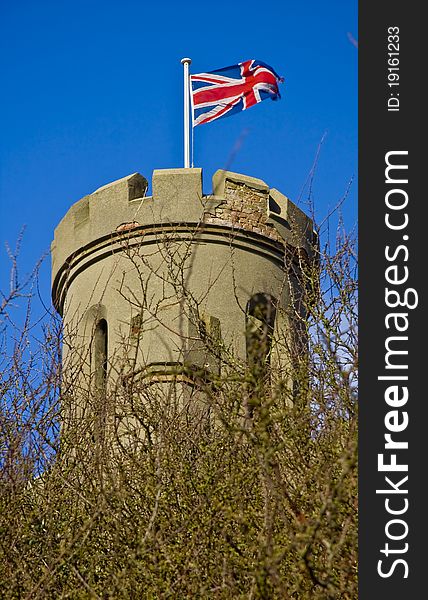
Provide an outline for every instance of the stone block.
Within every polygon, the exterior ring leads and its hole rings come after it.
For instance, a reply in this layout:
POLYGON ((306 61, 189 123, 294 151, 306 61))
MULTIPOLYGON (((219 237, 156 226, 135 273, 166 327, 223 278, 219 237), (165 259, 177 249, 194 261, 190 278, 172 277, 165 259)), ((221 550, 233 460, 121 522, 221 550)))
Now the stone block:
POLYGON ((198 168, 191 168, 189 169, 169 169, 155 170, 153 173, 152 185, 153 203, 157 210, 159 210, 164 220, 171 223, 200 222, 204 208, 202 194, 202 169, 198 168))
POLYGON ((224 196, 226 184, 226 180, 237 184, 243 184, 250 188, 264 192, 269 192, 269 186, 263 181, 257 178, 252 177, 220 169, 215 172, 212 179, 213 187, 213 195, 224 196))

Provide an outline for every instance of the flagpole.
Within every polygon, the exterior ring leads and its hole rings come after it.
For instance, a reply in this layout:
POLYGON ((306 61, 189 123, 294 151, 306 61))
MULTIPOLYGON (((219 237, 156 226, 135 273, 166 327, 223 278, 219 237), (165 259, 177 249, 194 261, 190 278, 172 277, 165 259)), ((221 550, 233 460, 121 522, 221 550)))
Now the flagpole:
POLYGON ((189 116, 189 103, 190 91, 189 82, 189 66, 191 63, 191 58, 183 58, 181 62, 184 68, 184 168, 190 168, 190 155, 189 116))

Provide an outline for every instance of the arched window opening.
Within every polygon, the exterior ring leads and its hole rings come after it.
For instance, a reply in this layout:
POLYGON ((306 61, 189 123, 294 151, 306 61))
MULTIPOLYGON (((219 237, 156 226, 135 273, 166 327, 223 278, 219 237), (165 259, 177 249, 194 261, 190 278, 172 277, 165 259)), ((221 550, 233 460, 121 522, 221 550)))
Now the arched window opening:
POLYGON ((108 331, 107 322, 105 319, 101 319, 96 326, 94 334, 94 369, 95 387, 97 391, 105 391, 107 376, 108 337, 108 331))
POLYGON ((251 297, 247 304, 246 311, 246 344, 247 362, 251 369, 258 371, 261 375, 265 374, 270 361, 270 357, 275 320, 276 312, 276 301, 270 294, 262 293, 257 293, 251 297))

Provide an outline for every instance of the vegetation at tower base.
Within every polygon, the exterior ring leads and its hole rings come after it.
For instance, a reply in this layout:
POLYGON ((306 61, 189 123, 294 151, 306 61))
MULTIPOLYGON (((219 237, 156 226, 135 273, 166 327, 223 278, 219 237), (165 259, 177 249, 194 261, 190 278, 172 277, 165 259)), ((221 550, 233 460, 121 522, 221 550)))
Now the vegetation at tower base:
MULTIPOLYGON (((62 356, 60 323, 55 315, 44 327, 44 337, 35 344, 30 315, 20 330, 14 329, 14 305, 5 300, 2 307, 2 334, 15 343, 2 346, 0 446, 0 597, 10 598, 356 598, 357 512, 356 446, 357 333, 356 328, 356 271, 354 239, 339 228, 335 248, 323 247, 316 262, 303 262, 303 256, 295 253, 282 271, 286 289, 302 291, 285 307, 269 296, 253 294, 249 303, 240 306, 246 353, 226 334, 202 298, 189 290, 188 267, 193 240, 199 236, 202 222, 184 237, 172 229, 160 231, 148 254, 141 238, 135 243, 135 226, 120 230, 122 264, 134 274, 132 289, 117 273, 109 280, 129 310, 124 311, 120 342, 107 361, 106 336, 112 336, 105 304, 97 298, 91 305, 90 346, 82 344, 82 322, 70 318, 62 356), (171 305, 180 307, 171 325, 178 349, 167 369, 152 359, 144 362, 144 337, 152 334, 171 305), (166 279, 156 257, 160 251, 168 274, 161 296, 149 294, 148 277, 166 279), (294 327, 275 327, 275 322, 292 322, 294 327), (178 328, 179 316, 184 314, 186 327, 178 328), (298 275, 301 287, 286 281, 298 275)), ((18 288, 13 302, 26 302, 25 291, 18 288)), ((227 247, 233 264, 233 242, 227 247)), ((235 283, 240 275, 231 268, 235 283)), ((236 302, 238 291, 228 301, 236 302)))

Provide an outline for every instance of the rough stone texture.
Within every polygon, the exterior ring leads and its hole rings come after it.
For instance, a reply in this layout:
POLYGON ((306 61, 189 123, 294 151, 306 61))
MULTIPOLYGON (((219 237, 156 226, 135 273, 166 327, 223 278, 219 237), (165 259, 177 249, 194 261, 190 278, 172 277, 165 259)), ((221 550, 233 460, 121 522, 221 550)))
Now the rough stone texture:
POLYGON ((205 222, 228 226, 234 229, 257 233, 282 244, 288 245, 298 252, 303 250, 308 260, 313 260, 316 243, 312 220, 288 198, 283 194, 274 188, 270 189, 266 183, 259 179, 219 169, 213 176, 213 195, 208 197, 204 198, 205 212, 205 222))
POLYGON ((238 228, 264 235, 279 242, 283 243, 283 238, 278 232, 273 224, 268 222, 269 214, 268 208, 269 202, 269 187, 265 190, 255 186, 251 181, 245 182, 236 181, 232 179, 226 178, 222 191, 224 197, 224 201, 215 206, 212 211, 208 212, 205 221, 209 223, 216 223, 224 225, 230 225, 234 228, 238 228))

